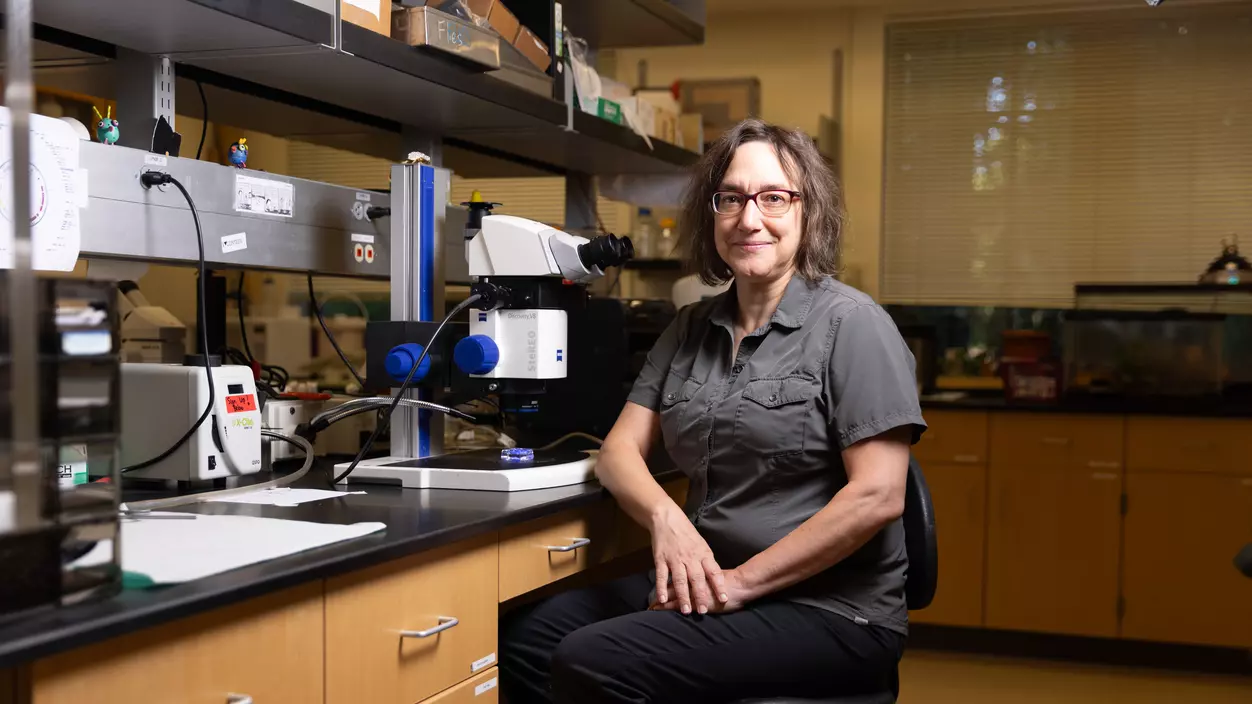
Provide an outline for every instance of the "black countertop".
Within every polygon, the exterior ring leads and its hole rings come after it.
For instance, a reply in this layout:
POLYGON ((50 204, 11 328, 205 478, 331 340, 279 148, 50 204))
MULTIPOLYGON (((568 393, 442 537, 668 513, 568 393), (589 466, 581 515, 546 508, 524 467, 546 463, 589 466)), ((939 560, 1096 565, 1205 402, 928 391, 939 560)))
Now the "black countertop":
MULTIPOLYGON (((228 503, 208 503, 179 509, 203 514, 234 514, 338 524, 381 522, 387 526, 385 531, 250 566, 179 585, 146 590, 129 590, 103 601, 40 612, 21 619, 0 623, 0 667, 32 660, 319 579, 350 572, 566 510, 596 503, 609 495, 598 483, 592 483, 550 489, 515 492, 404 489, 385 485, 352 484, 349 489, 368 493, 284 507, 228 503)), ((662 482, 680 477, 676 471, 656 475, 662 482)), ((300 482, 300 486, 325 488, 324 483, 300 482)))
POLYGON ((1064 397, 1055 403, 1009 402, 1003 396, 970 395, 960 399, 923 397, 921 404, 924 410, 969 410, 1081 414, 1152 415, 1160 416, 1227 418, 1252 418, 1252 399, 1192 398, 1064 397))

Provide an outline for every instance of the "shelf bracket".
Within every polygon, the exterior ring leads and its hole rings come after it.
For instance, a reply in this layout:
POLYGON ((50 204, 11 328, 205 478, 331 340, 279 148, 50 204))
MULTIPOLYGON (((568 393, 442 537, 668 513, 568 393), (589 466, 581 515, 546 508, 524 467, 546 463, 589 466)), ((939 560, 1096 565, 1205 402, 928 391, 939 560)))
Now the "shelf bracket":
POLYGON ((175 122, 175 77, 174 64, 168 57, 149 55, 125 49, 117 48, 117 118, 120 123, 121 136, 118 144, 146 151, 151 151, 154 130, 160 118, 164 117, 172 129, 176 129, 175 122))

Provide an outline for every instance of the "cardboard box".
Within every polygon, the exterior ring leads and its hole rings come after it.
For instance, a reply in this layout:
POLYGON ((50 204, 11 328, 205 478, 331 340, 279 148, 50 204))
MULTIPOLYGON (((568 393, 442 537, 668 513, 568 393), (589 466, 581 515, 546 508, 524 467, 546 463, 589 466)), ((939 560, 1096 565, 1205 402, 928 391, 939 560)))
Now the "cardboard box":
POLYGON ((392 24, 390 0, 341 0, 341 15, 343 20, 374 31, 385 36, 391 36, 392 24))
POLYGON ((520 22, 503 3, 496 0, 491 6, 488 16, 488 20, 491 26, 507 42, 513 45, 521 28, 520 22))
POLYGON ((641 104, 648 104, 653 108, 652 129, 648 135, 673 144, 678 144, 679 139, 678 135, 679 105, 669 91, 641 90, 635 94, 641 104))
POLYGON ((528 28, 521 26, 518 34, 513 44, 538 70, 546 72, 551 62, 548 46, 528 28))

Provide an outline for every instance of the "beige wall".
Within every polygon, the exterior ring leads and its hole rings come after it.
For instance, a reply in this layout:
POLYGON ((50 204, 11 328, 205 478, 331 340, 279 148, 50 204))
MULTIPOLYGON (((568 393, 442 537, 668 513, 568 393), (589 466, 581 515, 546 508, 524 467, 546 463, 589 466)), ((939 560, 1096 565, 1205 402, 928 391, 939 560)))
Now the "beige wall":
POLYGON ((845 236, 845 280, 873 295, 877 294, 881 226, 884 12, 874 8, 848 8, 804 12, 803 21, 764 21, 761 12, 714 13, 709 17, 704 46, 620 51, 616 54, 617 78, 633 86, 639 59, 647 59, 649 85, 668 85, 677 79, 758 77, 762 86, 762 119, 817 134, 821 115, 834 116, 834 51, 843 49, 843 157, 841 167, 849 213, 849 226, 845 236))

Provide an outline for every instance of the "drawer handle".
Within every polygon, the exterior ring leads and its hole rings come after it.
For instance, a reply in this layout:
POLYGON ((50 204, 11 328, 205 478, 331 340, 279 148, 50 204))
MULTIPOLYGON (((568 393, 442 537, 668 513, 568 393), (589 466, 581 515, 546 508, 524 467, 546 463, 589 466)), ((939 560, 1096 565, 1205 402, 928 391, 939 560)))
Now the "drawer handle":
POLYGON ((573 540, 569 545, 561 546, 545 546, 549 552, 563 553, 571 552, 589 545, 591 541, 587 538, 579 538, 573 540))
POLYGON ((1071 444, 1071 440, 1069 438, 1059 437, 1044 437, 1041 441, 1044 445, 1063 446, 1067 446, 1071 444))
POLYGON ((457 626, 460 621, 454 617, 438 616, 439 625, 424 630, 406 631, 400 631, 401 637, 412 638, 427 638, 457 626))
POLYGON ((961 464, 977 464, 980 460, 979 456, 966 454, 967 455, 957 455, 953 457, 953 462, 961 464))
POLYGON ((1092 460, 1087 462, 1088 468, 1099 469, 1116 469, 1120 467, 1120 462, 1112 461, 1099 461, 1092 460))
POLYGON ((231 693, 227 695, 227 704, 253 704, 253 699, 251 696, 244 694, 231 693))

